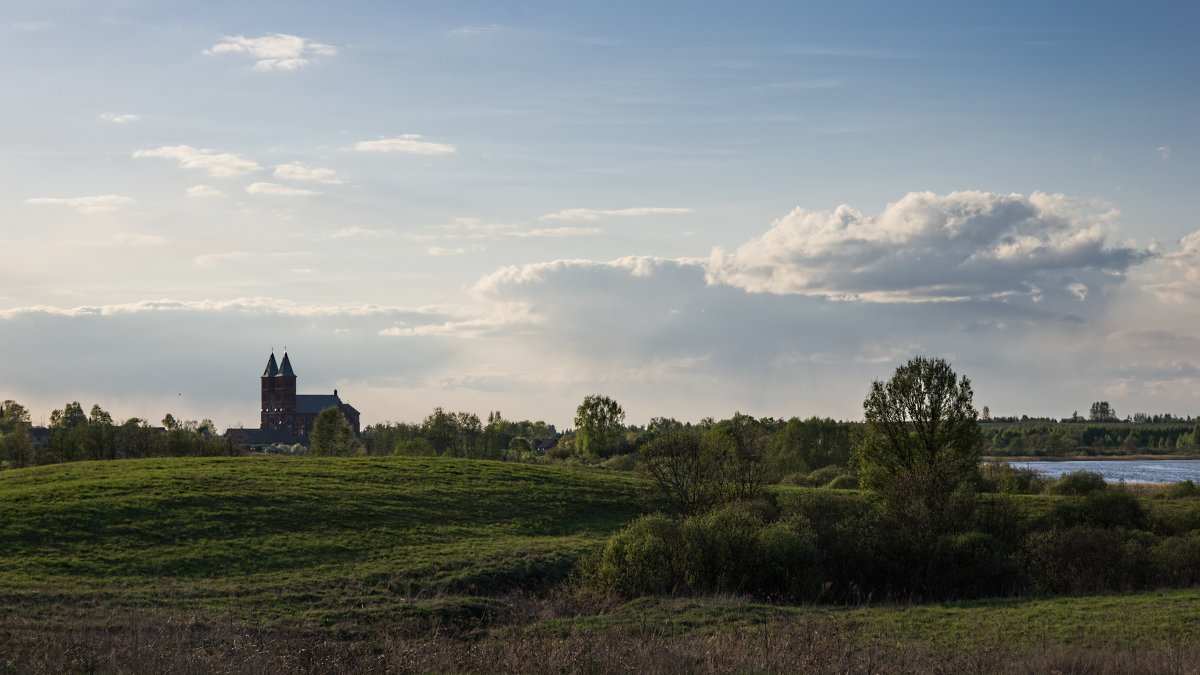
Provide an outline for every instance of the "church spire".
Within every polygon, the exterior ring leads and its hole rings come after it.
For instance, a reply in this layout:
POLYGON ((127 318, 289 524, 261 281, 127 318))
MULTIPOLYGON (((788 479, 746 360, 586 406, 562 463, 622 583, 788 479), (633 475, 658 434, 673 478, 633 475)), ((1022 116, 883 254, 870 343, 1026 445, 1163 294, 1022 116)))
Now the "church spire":
MULTIPOLYGON (((279 370, 276 364, 276 361, 273 352, 271 354, 265 370, 264 369, 263 377, 272 377, 278 374, 279 370)), ((285 362, 286 360, 286 353, 285 355, 285 362)), ((289 368, 290 370, 290 363, 289 368)))
POLYGON ((286 352, 285 352, 278 370, 278 376, 284 376, 295 377, 290 361, 286 352))

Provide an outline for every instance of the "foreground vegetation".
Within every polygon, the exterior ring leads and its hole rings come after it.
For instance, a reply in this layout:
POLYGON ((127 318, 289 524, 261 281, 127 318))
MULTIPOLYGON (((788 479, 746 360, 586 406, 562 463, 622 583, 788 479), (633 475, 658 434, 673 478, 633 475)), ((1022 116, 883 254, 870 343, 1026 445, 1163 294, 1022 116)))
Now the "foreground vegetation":
MULTIPOLYGON (((93 671, 405 671, 452 670, 559 671, 563 669, 675 671, 716 670, 841 670, 856 672, 928 669, 1043 672, 1095 665, 1098 673, 1128 670, 1182 672, 1198 658, 1200 591, 1184 590, 1047 599, 1038 597, 917 605, 864 598, 841 605, 771 604, 728 593, 631 598, 588 589, 572 576, 573 567, 641 513, 665 507, 648 495, 648 484, 628 473, 439 458, 243 458, 156 459, 75 463, 0 472, 0 650, 9 669, 93 671)), ((1196 519, 1197 500, 1184 497, 1141 501, 1155 518, 1196 519)), ((1016 497, 1032 519, 1081 497, 1016 497)), ((857 492, 787 488, 782 498, 861 501, 857 492)))

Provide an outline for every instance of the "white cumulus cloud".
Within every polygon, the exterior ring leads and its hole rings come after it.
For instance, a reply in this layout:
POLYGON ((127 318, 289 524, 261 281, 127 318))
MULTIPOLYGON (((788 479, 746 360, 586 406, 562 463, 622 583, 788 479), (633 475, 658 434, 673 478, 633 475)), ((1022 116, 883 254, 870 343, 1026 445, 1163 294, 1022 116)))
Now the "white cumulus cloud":
POLYGON ((1171 148, 1167 146, 1160 146, 1156 148, 1156 152, 1161 160, 1166 161, 1171 157, 1171 148))
POLYGON ((260 194, 278 196, 309 196, 321 194, 319 192, 311 190, 289 187, 273 183, 265 182, 257 182, 250 185, 246 188, 246 192, 253 194, 260 194))
POLYGON ((138 150, 133 153, 133 158, 161 158, 178 160, 182 167, 204 169, 214 176, 234 176, 260 170, 261 166, 255 162, 230 153, 220 153, 207 149, 199 149, 186 145, 164 146, 149 150, 138 150))
POLYGON ((186 189, 186 195, 190 198, 199 198, 220 197, 225 196, 225 193, 218 189, 205 184, 199 184, 186 189))
POLYGON ((27 199, 26 203, 33 205, 58 205, 67 206, 74 209, 80 213, 88 214, 93 213, 111 213, 136 204, 136 200, 126 196, 116 195, 93 196, 66 198, 35 198, 27 199))
POLYGON ((221 41, 203 52, 207 55, 213 55, 227 53, 246 53, 256 59, 254 70, 261 72, 295 70, 309 64, 313 57, 334 56, 339 52, 334 46, 314 42, 302 37, 279 33, 275 33, 256 38, 247 38, 241 35, 233 36, 223 36, 221 41))
POLYGON ((343 184, 347 182, 332 169, 307 167, 302 162, 293 162, 275 166, 274 177, 289 180, 315 182, 326 184, 343 184))
POLYGON ((1035 193, 1027 197, 968 191, 939 195, 927 192, 910 193, 875 216, 867 216, 848 206, 818 213, 799 208, 774 223, 766 233, 746 243, 732 254, 715 248, 709 263, 709 280, 757 293, 796 294, 869 301, 919 302, 1016 297, 1038 300, 1048 296, 1082 299, 1093 296, 1083 290, 1120 280, 1125 269, 1151 254, 1130 248, 1108 247, 1107 235, 1119 212, 1059 195, 1035 193))
POLYGON ((457 148, 452 145, 422 140, 423 136, 416 134, 405 134, 399 136, 371 141, 360 141, 354 146, 354 150, 369 152, 397 152, 424 155, 445 155, 457 153, 457 148))

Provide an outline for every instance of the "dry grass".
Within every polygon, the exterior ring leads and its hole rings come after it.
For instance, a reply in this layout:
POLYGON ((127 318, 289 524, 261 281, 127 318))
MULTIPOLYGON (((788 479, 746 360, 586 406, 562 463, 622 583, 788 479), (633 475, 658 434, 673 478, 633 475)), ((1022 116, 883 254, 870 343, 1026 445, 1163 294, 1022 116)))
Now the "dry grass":
POLYGON ((966 646, 923 643, 883 632, 871 632, 842 619, 819 613, 768 617, 756 623, 732 617, 727 624, 687 628, 655 621, 619 625, 578 621, 605 613, 604 599, 514 597, 507 608, 469 625, 442 625, 415 629, 410 623, 380 628, 376 634, 341 637, 326 631, 257 628, 219 614, 159 615, 129 609, 98 614, 86 608, 63 608, 51 621, 24 622, 9 615, 0 625, 0 667, 12 672, 184 673, 503 672, 811 672, 868 673, 893 672, 992 673, 1200 673, 1200 645, 1149 644, 1083 649, 1059 645, 1016 645, 1004 643, 1001 635, 966 646))

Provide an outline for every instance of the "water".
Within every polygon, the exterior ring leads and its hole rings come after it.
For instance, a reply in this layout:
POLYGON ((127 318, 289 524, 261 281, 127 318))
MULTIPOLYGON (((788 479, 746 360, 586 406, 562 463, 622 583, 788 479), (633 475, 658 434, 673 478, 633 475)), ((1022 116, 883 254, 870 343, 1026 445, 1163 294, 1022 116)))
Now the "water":
POLYGON ((1189 480, 1200 483, 1200 460, 1163 460, 1092 460, 1070 461, 1014 461, 1009 463, 1012 467, 1030 468, 1042 474, 1055 478, 1067 473, 1078 471, 1099 472, 1107 482, 1117 482, 1123 480, 1128 483, 1168 483, 1189 480))

